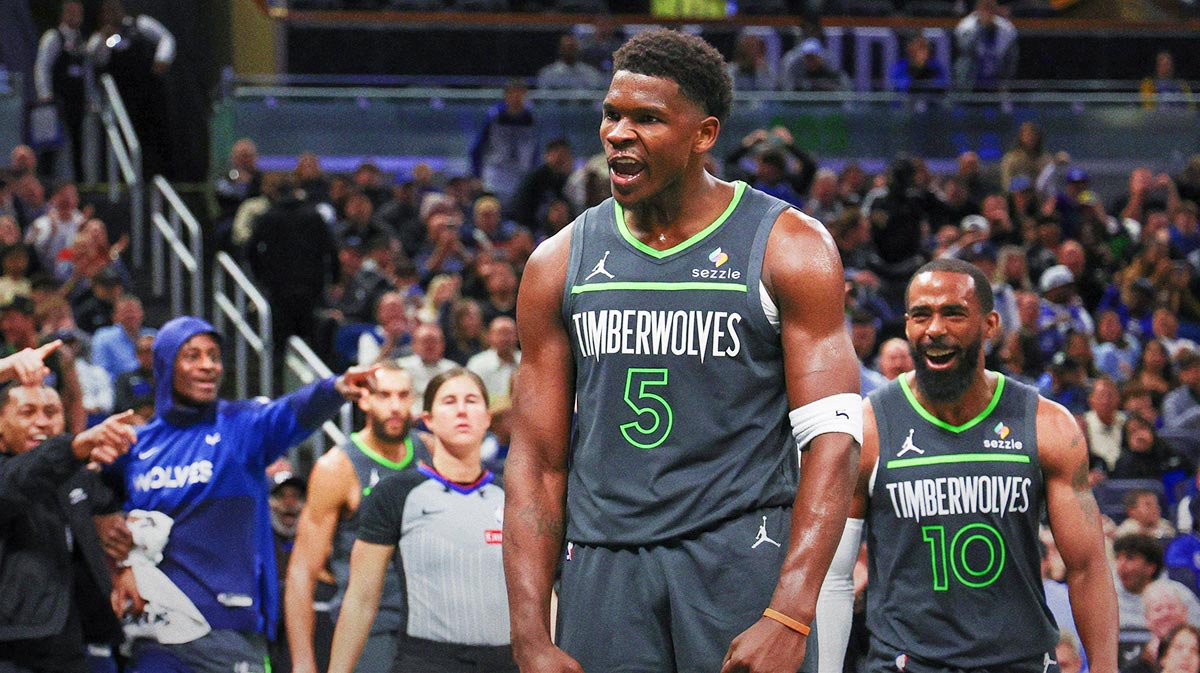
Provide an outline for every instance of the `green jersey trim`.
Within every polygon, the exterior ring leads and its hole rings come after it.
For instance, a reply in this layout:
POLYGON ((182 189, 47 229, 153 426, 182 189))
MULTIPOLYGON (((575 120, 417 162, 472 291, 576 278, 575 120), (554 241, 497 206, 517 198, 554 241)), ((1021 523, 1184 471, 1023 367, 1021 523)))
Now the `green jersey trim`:
POLYGON ((383 456, 365 444, 362 440, 359 432, 354 432, 349 436, 354 445, 367 456, 381 465, 393 470, 400 470, 406 467, 411 463, 415 453, 414 450, 411 437, 406 437, 404 443, 405 449, 405 453, 400 461, 392 461, 383 456))
POLYGON ((998 378, 996 388, 991 400, 985 409, 974 418, 959 426, 953 426, 938 418, 921 406, 908 384, 906 376, 897 377, 905 397, 916 412, 927 421, 936 426, 955 433, 961 433, 974 427, 983 421, 995 409, 999 402, 1005 386, 1006 377, 998 372, 998 378))
POLYGON ((943 464, 964 463, 1031 463, 1030 455, 969 453, 963 454, 897 459, 887 461, 886 465, 889 469, 943 464))
POLYGON ((703 291, 707 290, 718 291, 747 292, 746 284, 728 283, 714 283, 699 281, 675 282, 641 281, 618 281, 616 282, 595 283, 589 285, 573 286, 569 292, 573 295, 587 292, 610 291, 703 291))
POLYGON ((735 193, 725 211, 712 223, 684 241, 666 250, 657 250, 641 242, 630 232, 626 222, 622 206, 614 200, 614 210, 617 228, 621 236, 636 249, 657 259, 662 259, 683 251, 695 245, 706 238, 724 223, 740 202, 746 187, 746 183, 741 181, 734 181, 735 193))

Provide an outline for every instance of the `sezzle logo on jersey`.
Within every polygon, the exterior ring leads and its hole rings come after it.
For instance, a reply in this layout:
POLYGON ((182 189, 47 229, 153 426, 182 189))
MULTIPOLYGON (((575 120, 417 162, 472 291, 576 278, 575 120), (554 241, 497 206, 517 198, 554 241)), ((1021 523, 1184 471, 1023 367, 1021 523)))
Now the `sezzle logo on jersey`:
POLYGON ((1014 450, 1023 450, 1023 443, 1019 440, 1007 439, 1011 434, 1012 430, 1001 421, 994 426, 993 431, 1000 439, 987 439, 983 440, 983 444, 984 448, 1014 450))
POLYGON ((742 272, 735 269, 721 269, 722 266, 727 263, 730 257, 719 246, 709 254, 708 258, 714 265, 714 269, 705 269, 693 268, 690 275, 694 278, 698 278, 722 280, 739 280, 742 276, 742 272))
POLYGON ((199 483, 207 483, 211 480, 213 473, 213 465, 211 461, 205 460, 199 460, 188 465, 178 466, 156 466, 134 478, 135 491, 144 492, 157 490, 178 488, 199 483))

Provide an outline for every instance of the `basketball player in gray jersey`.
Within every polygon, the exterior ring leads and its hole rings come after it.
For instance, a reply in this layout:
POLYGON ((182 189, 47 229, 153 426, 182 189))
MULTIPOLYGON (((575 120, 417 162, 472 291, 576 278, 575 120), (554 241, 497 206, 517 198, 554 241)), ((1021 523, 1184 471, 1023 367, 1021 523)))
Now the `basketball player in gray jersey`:
POLYGON ((722 57, 701 38, 663 29, 637 35, 617 51, 600 129, 614 197, 587 212, 539 248, 529 261, 518 298, 518 320, 524 355, 516 393, 517 422, 506 467, 507 491, 504 550, 515 657, 523 673, 573 671, 638 673, 744 671, 782 673, 815 670, 814 616, 817 596, 845 525, 862 431, 857 362, 843 320, 843 273, 834 244, 820 223, 741 183, 722 182, 702 167, 730 110, 731 88, 722 57), (557 645, 550 640, 550 586, 561 563, 557 645), (797 446, 806 452, 798 475, 797 446))
POLYGON ((852 517, 866 517, 868 573, 867 619, 871 637, 868 671, 872 673, 932 673, 982 670, 1021 673, 1058 673, 1055 651, 1059 630, 1047 608, 1041 581, 1037 526, 1045 511, 1064 562, 1074 618, 1093 672, 1116 673, 1118 619, 1112 576, 1105 556, 1100 514, 1088 483, 1088 455, 1085 441, 1071 414, 1059 404, 1040 397, 1035 389, 984 368, 983 343, 999 334, 1000 326, 988 280, 976 267, 960 260, 940 259, 923 266, 907 289, 906 333, 917 368, 872 393, 864 405, 864 440, 852 517))
MULTIPOLYGON (((408 372, 391 361, 383 361, 375 372, 371 392, 357 403, 366 416, 366 427, 350 436, 348 444, 334 448, 319 459, 311 472, 308 500, 302 512, 288 572, 285 599, 285 611, 289 648, 295 673, 314 673, 318 670, 314 648, 314 588, 318 579, 336 583, 338 591, 334 601, 338 606, 349 582, 349 557, 358 529, 360 504, 383 478, 414 467, 419 461, 429 459, 428 448, 411 430, 412 378, 408 372)), ((386 579, 384 593, 364 655, 355 670, 360 673, 390 672, 397 649, 397 637, 403 631, 406 608, 402 580, 394 569, 386 579)))

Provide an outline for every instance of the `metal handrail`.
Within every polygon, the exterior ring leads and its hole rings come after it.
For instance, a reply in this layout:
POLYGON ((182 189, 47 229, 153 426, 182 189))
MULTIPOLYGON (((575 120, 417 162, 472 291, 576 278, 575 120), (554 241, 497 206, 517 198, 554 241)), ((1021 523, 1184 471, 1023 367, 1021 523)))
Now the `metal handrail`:
POLYGON ((143 262, 143 252, 145 232, 144 183, 141 146, 114 79, 107 73, 100 76, 101 119, 107 139, 108 171, 108 194, 110 203, 115 203, 119 197, 118 169, 130 196, 130 223, 131 249, 134 265, 140 268, 143 262))
POLYGON ((236 391, 238 399, 248 397, 248 374, 247 349, 253 350, 259 357, 259 395, 271 397, 273 370, 273 351, 271 306, 230 255, 222 251, 216 254, 216 267, 213 281, 214 325, 219 332, 223 333, 227 319, 235 328, 234 341, 236 372, 236 391), (257 330, 246 318, 247 299, 257 310, 257 330), (232 299, 226 291, 227 282, 233 282, 233 292, 232 299))
POLYGON ((203 318, 203 304, 202 231, 199 223, 168 181, 163 176, 155 176, 152 184, 151 201, 151 221, 154 227, 151 233, 152 293, 159 298, 165 293, 165 277, 163 271, 164 257, 163 242, 167 242, 171 253, 168 259, 171 281, 171 306, 173 314, 178 315, 183 312, 183 269, 187 271, 189 278, 191 314, 203 318), (186 228, 188 243, 183 242, 181 227, 186 228), (168 208, 164 217, 164 206, 168 208))
MULTIPOLYGON (((302 384, 307 384, 316 380, 330 377, 334 374, 329 368, 311 349, 303 340, 295 335, 288 338, 284 361, 285 367, 299 379, 302 384)), ((321 425, 321 432, 314 435, 314 440, 319 454, 323 454, 330 447, 346 443, 352 431, 352 406, 347 402, 340 408, 338 422, 326 421, 321 425)))

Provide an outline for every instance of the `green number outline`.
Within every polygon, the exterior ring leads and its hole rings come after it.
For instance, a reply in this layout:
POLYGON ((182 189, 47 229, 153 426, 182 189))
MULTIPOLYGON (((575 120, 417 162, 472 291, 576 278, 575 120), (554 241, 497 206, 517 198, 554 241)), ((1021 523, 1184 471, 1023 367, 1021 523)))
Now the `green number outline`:
POLYGON ((984 588, 995 582, 1001 574, 1006 562, 1006 546, 1002 535, 991 525, 977 522, 963 526, 951 540, 947 554, 945 526, 939 525, 925 526, 921 528, 923 540, 929 544, 933 579, 934 591, 949 591, 949 571, 963 585, 973 588, 984 588), (989 564, 983 570, 977 571, 970 567, 967 560, 966 551, 970 543, 979 539, 987 544, 990 552, 989 564))
POLYGON ((673 411, 670 404, 661 396, 647 391, 648 386, 667 386, 669 371, 664 368, 630 368, 627 373, 624 399, 627 405, 638 415, 639 419, 620 425, 621 434, 630 444, 640 449, 649 450, 657 447, 663 443, 671 433, 673 426, 673 411), (643 427, 640 418, 645 414, 652 416, 652 425, 648 428, 643 427), (662 408, 657 409, 652 406, 639 406, 637 401, 644 402, 648 400, 662 408), (657 436, 664 423, 665 414, 665 428, 654 442, 643 441, 657 436), (636 396, 630 394, 636 377, 638 385, 636 396), (631 432, 636 433, 636 439, 631 432))

